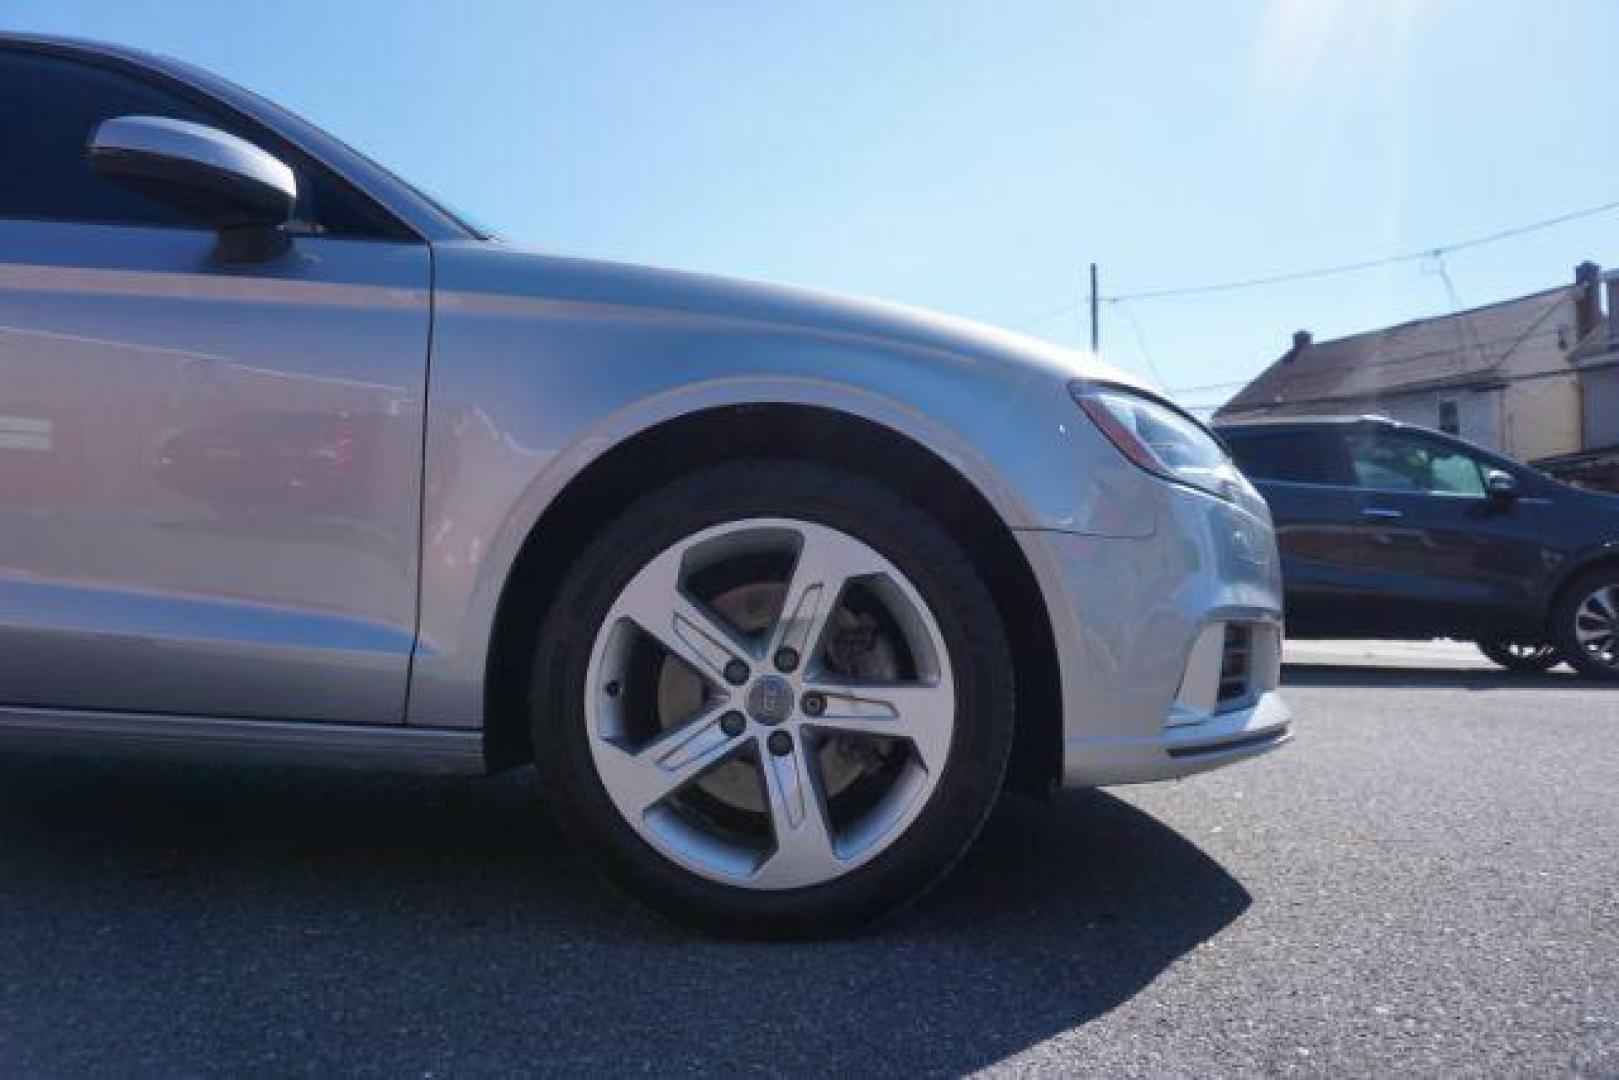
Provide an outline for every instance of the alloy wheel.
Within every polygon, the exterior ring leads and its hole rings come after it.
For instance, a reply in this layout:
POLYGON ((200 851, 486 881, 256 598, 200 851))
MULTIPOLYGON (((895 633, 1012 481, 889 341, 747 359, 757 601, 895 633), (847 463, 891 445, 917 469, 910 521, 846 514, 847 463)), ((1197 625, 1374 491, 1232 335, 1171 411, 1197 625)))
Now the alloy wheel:
POLYGON ((1574 637, 1583 655, 1589 659, 1609 668, 1619 667, 1619 586, 1609 584, 1597 588, 1580 601, 1574 612, 1574 637))
POLYGON ((910 580, 872 546, 834 527, 790 518, 753 518, 705 529, 663 550, 636 573, 616 597, 591 648, 584 708, 591 757, 610 802, 644 840, 672 861, 711 880, 761 891, 800 888, 835 880, 896 844, 937 786, 951 748, 957 704, 950 662, 939 626, 910 580))

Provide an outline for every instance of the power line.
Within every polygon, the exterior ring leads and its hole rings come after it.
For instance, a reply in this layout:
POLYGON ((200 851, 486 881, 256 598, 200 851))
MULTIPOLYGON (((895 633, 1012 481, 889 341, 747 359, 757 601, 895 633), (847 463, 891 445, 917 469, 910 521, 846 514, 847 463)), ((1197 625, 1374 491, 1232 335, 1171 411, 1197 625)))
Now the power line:
MULTIPOLYGON (((1098 296, 1093 282, 1090 299, 1094 337, 1097 301, 1107 302, 1125 316, 1139 350, 1155 380, 1164 385, 1137 319, 1128 302, 1207 294, 1328 277, 1423 260, 1434 261, 1455 311, 1461 302, 1444 264, 1444 256, 1510 239, 1619 209, 1619 199, 1436 247, 1377 258, 1255 278, 1098 296)), ((1484 347, 1512 341, 1509 349, 1489 367, 1497 368, 1531 338, 1541 336, 1535 332, 1558 305, 1555 299, 1518 338, 1481 341, 1466 312, 1454 312, 1466 324, 1457 328, 1469 333, 1481 360, 1487 360, 1484 347)), ((1168 389, 1175 397, 1246 387, 1252 379, 1168 389)), ((1079 304, 1070 302, 1013 325, 1026 328, 1065 315, 1079 313, 1079 304)), ((1373 361, 1358 367, 1386 367, 1426 359, 1446 350, 1432 350, 1373 361)), ((1315 401, 1346 400, 1362 395, 1340 395, 1315 401)), ((1202 411, 1218 406, 1192 406, 1202 411)))
POLYGON ((1544 322, 1560 308, 1563 299, 1575 292, 1577 287, 1571 287, 1558 297, 1558 299, 1548 304, 1538 317, 1531 323, 1501 357, 1494 362, 1491 368, 1498 369, 1510 359, 1524 343, 1537 333, 1544 322))
POLYGON ((1254 380, 1250 378, 1233 380, 1226 382, 1187 387, 1166 387, 1168 392, 1175 395, 1192 394, 1217 391, 1227 389, 1233 389, 1244 386, 1254 380))
MULTIPOLYGON (((1397 397, 1403 394, 1451 387, 1466 389, 1468 375, 1431 381, 1427 384, 1417 384, 1392 387, 1387 390, 1322 396, 1312 399, 1294 399, 1276 404, 1286 407, 1381 397, 1397 397)), ((1497 376, 1488 381, 1493 385, 1503 385, 1563 376, 1576 377, 1583 373, 1619 368, 1619 359, 1606 359, 1592 363, 1572 363, 1562 368, 1550 368, 1497 376)), ((1503 355, 1484 371, 1495 372, 1514 355, 1524 342, 1528 341, 1551 314, 1558 309, 1558 304, 1552 303, 1517 338, 1503 355)), ((1482 371, 1471 374, 1481 375, 1482 371)))
POLYGON ((1221 292, 1333 276, 1415 261, 1479 247, 1619 209, 1619 199, 1461 241, 1394 255, 1260 277, 1140 291, 1104 297, 1108 301, 1135 301, 1221 292))
MULTIPOLYGON (((1495 243, 1619 209, 1619 199, 1448 244, 1375 258, 1271 275, 1200 284, 1143 290, 1100 297, 1104 302, 1115 303, 1209 294, 1335 276, 1438 257, 1495 243)), ((1079 310, 1078 302, 1070 302, 1011 324, 1015 328, 1028 328, 1079 310)))
POLYGON ((1468 338, 1472 338, 1472 346, 1481 362, 1487 361, 1483 345, 1464 305, 1446 266, 1444 254, 1436 251, 1423 266, 1430 266, 1442 282, 1451 303, 1452 317, 1459 345, 1458 353, 1465 354, 1468 338))
MULTIPOLYGON (((1570 288, 1551 301, 1522 332, 1514 336, 1490 340, 1489 345, 1508 344, 1509 346, 1500 356, 1474 372, 1464 372, 1448 377, 1452 380, 1472 377, 1499 370, 1526 342, 1536 337, 1556 337, 1557 331, 1540 331, 1541 326, 1557 311, 1570 288)), ((1445 354, 1446 350, 1432 350, 1424 354, 1411 354, 1355 365, 1355 371, 1392 366, 1398 363, 1411 362, 1445 354)), ((1355 393, 1334 395, 1338 399, 1383 395, 1395 396, 1407 388, 1396 385, 1385 389, 1373 388, 1355 393)), ((1486 359, 1484 352, 1485 342, 1477 340, 1475 334, 1475 344, 1482 360, 1486 359)), ((1295 404, 1297 400, 1277 402, 1284 406, 1295 404)), ((1498 376, 1497 379, 1511 381, 1514 376, 1498 376)), ((1313 372, 1308 375, 1330 375, 1332 372, 1313 372)), ((1574 368, 1564 369, 1572 373, 1574 368)))
POLYGON ((1131 330, 1141 355, 1147 366, 1149 372, 1155 381, 1162 385, 1166 382, 1159 370, 1140 326, 1134 314, 1127 305, 1116 303, 1112 305, 1124 316, 1131 330))

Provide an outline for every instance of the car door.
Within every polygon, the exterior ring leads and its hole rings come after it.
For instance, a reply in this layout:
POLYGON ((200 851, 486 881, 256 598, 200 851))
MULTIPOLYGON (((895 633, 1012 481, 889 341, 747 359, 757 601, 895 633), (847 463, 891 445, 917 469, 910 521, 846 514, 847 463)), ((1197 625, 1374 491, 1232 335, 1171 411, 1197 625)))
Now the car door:
POLYGON ((1538 499, 1499 500, 1486 493, 1488 462, 1462 445, 1422 432, 1379 424, 1357 428, 1349 438, 1350 459, 1359 492, 1361 553, 1369 617, 1392 632, 1465 637, 1504 631, 1525 620, 1533 621, 1539 608, 1533 592, 1546 569, 1538 499))
POLYGON ((423 416, 429 325, 429 250, 358 193, 252 124, 158 77, 20 46, 0 55, 0 406, 0 706, 236 717, 401 722, 415 625, 423 416), (219 126, 291 160, 301 191, 293 247, 258 264, 216 259, 214 234, 99 178, 86 169, 83 147, 98 122, 120 115, 165 116, 219 126))
POLYGON ((1258 488, 1272 511, 1282 565, 1287 623, 1289 634, 1351 633, 1359 623, 1362 582, 1358 562, 1358 495, 1349 482, 1340 442, 1334 431, 1313 427, 1258 425, 1221 430, 1240 468, 1258 488))

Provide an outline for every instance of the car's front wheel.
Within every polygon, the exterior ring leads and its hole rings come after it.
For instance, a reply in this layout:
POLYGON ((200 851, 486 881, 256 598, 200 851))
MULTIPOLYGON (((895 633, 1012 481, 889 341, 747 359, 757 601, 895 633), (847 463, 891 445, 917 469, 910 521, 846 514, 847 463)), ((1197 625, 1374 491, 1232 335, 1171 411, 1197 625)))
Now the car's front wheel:
POLYGON ((1581 576, 1564 589, 1553 615, 1554 628, 1561 651, 1572 666, 1586 676, 1619 682, 1619 568, 1602 568, 1581 576))
POLYGON ((695 473, 633 504, 611 524, 569 573, 537 648, 532 697, 536 753, 562 823, 615 882, 654 908, 688 923, 747 934, 794 935, 847 929, 895 909, 938 879, 962 853, 984 821, 1001 786, 1013 724, 1012 662, 994 603, 960 547, 933 520, 892 490, 813 464, 783 461, 727 465, 695 473))
POLYGON ((1521 673, 1539 673, 1547 671, 1563 660, 1556 645, 1546 642, 1530 642, 1500 639, 1485 639, 1478 642, 1478 648, 1491 661, 1508 670, 1521 673))

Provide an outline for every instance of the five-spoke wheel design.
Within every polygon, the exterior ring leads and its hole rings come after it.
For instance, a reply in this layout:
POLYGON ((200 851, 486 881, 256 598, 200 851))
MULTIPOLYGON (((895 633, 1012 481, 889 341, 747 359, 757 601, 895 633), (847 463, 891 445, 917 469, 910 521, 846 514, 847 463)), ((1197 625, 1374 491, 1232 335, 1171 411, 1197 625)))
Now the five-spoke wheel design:
POLYGON ((896 490, 858 474, 809 461, 763 459, 716 465, 677 477, 635 500, 600 528, 559 585, 534 648, 531 688, 533 746, 558 822, 614 883, 657 910, 690 924, 731 934, 799 936, 847 930, 888 914, 924 893, 965 852, 1001 793, 1017 714, 1015 666, 998 605, 968 550, 930 513, 896 490))
POLYGON ((678 864, 711 880, 752 889, 794 889, 833 880, 880 853, 901 834, 933 791, 949 754, 957 707, 949 654, 934 616, 908 578, 868 544, 834 527, 801 519, 763 517, 733 521, 699 531, 659 552, 624 585, 600 626, 590 657, 585 712, 591 755, 603 786, 620 814, 653 847, 678 864))

